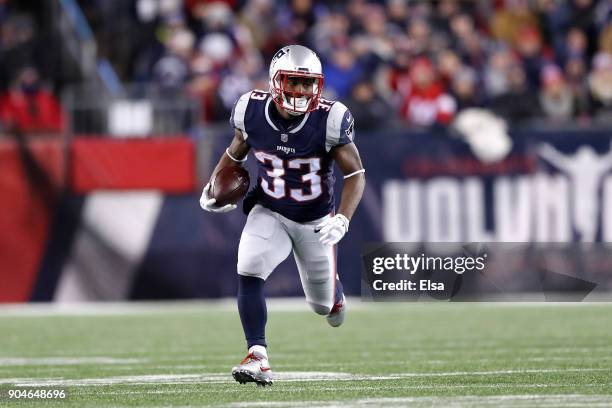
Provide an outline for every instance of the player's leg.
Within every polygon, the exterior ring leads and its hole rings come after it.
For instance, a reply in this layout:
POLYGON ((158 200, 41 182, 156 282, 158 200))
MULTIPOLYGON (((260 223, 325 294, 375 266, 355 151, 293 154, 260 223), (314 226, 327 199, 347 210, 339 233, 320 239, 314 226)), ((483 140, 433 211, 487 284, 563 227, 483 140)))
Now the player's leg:
POLYGON ((267 356, 265 334, 265 328, 267 317, 266 303, 263 291, 265 281, 279 263, 283 261, 289 254, 291 250, 291 240, 280 221, 277 214, 259 205, 253 208, 250 212, 241 237, 238 254, 238 308, 249 351, 248 355, 239 366, 233 368, 232 373, 235 379, 241 383, 254 381, 262 385, 271 384, 272 378, 267 356))
POLYGON ((302 224, 292 223, 289 230, 294 242, 294 255, 307 301, 312 309, 318 314, 327 316, 328 323, 335 327, 343 323, 346 311, 346 303, 341 282, 336 271, 336 247, 324 245, 319 242, 319 234, 314 232, 314 228, 320 221, 302 224))

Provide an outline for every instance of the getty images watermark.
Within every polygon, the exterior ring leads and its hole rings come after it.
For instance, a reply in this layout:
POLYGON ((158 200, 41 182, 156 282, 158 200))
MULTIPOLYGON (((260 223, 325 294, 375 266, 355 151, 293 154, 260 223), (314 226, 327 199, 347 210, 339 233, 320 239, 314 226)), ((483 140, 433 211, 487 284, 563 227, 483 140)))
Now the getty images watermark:
POLYGON ((473 301, 480 300, 581 301, 590 296, 589 300, 611 300, 612 282, 612 271, 609 266, 612 262, 610 247, 602 244, 547 244, 501 243, 368 243, 363 247, 362 298, 371 301, 434 300, 473 301))
MULTIPOLYGON (((421 272, 436 271, 453 272, 457 274, 474 271, 484 271, 487 254, 480 256, 449 256, 445 257, 439 256, 427 256, 422 253, 418 256, 412 256, 404 253, 387 257, 381 256, 373 258, 372 265, 372 274, 379 275, 389 271, 402 271, 414 276, 421 272)), ((418 281, 406 279, 402 279, 396 282, 387 282, 382 279, 375 279, 372 283, 372 288, 377 291, 394 290, 405 290, 409 291, 424 290, 431 290, 442 291, 446 288, 443 281, 438 282, 431 279, 419 279, 418 281)))

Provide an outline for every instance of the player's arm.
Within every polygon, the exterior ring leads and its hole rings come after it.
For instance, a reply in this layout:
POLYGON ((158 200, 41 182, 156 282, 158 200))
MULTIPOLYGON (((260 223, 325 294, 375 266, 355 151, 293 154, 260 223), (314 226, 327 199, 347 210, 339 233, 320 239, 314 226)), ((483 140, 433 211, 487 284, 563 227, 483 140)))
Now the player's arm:
POLYGON ((344 176, 344 181, 338 214, 342 214, 350 221, 361 199, 365 186, 365 172, 357 149, 354 143, 345 144, 331 149, 331 154, 344 176))
POLYGON ((354 119, 347 107, 339 102, 335 102, 329 112, 326 125, 326 148, 344 175, 345 181, 337 214, 325 220, 316 227, 315 231, 321 234, 319 241, 327 245, 336 245, 348 231, 350 221, 361 199, 365 186, 365 174, 358 151, 353 141, 354 137, 354 119))
POLYGON ((230 145, 220 158, 216 166, 211 175, 210 180, 213 180, 217 172, 224 167, 235 166, 241 166, 246 160, 248 152, 250 148, 248 144, 245 141, 240 130, 235 128, 234 137, 230 145))
POLYGON ((219 171, 223 168, 231 166, 241 166, 244 161, 246 161, 248 152, 250 148, 248 144, 245 141, 240 130, 235 128, 234 137, 230 145, 220 158, 215 168, 212 173, 209 181, 204 188, 200 200, 200 205, 204 210, 212 212, 228 212, 238 207, 234 204, 228 204, 222 207, 218 207, 216 204, 216 198, 209 198, 209 193, 211 182, 219 171))
POLYGON ((337 214, 318 225, 315 230, 321 234, 319 239, 321 243, 329 245, 334 245, 339 242, 348 230, 349 223, 361 199, 365 186, 365 174, 358 151, 354 143, 350 143, 334 147, 330 152, 344 176, 344 184, 341 197, 340 204, 337 214))

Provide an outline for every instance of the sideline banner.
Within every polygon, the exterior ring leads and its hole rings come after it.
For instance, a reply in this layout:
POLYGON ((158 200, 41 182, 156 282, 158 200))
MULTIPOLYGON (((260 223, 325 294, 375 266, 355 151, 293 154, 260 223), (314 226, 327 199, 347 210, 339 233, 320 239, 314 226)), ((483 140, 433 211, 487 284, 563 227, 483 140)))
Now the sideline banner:
MULTIPOLYGON (((348 295, 359 295, 362 291, 362 248, 367 242, 477 242, 488 244, 499 242, 558 243, 562 244, 612 242, 612 131, 542 131, 527 129, 513 132, 513 147, 508 157, 498 163, 484 164, 478 161, 465 143, 446 134, 410 132, 360 134, 356 139, 366 170, 367 185, 361 204, 351 223, 350 231, 338 248, 338 271, 348 295)), ((173 195, 126 191, 65 197, 55 219, 52 234, 31 299, 42 300, 61 299, 166 299, 234 296, 236 289, 236 255, 245 216, 239 211, 221 215, 204 213, 198 206, 199 193, 173 195), (114 215, 120 213, 131 223, 129 229, 114 215), (114 222, 124 226, 113 232, 114 222)), ((270 296, 299 296, 303 294, 292 255, 269 278, 265 289, 270 296)), ((612 290, 609 268, 600 268, 584 280, 597 283, 596 291, 612 290)), ((211 158, 220 156, 231 139, 229 135, 215 139, 211 158)), ((539 288, 521 278, 517 291, 533 291, 539 288)), ((471 294, 492 294, 492 288, 478 286, 471 294)), ((554 284, 549 290, 563 290, 564 286, 554 284)), ((567 251, 568 256, 580 256, 580 251, 567 251)), ((341 190, 342 178, 337 177, 337 191, 341 190)), ((250 158, 248 165, 252 170, 255 162, 250 158)))
MULTIPOLYGON (((513 148, 508 157, 500 162, 486 165, 478 161, 464 142, 445 135, 419 133, 381 136, 365 135, 357 139, 367 172, 367 192, 351 225, 351 231, 346 241, 340 247, 340 274, 353 274, 362 269, 356 265, 355 254, 360 253, 365 242, 466 242, 495 243, 499 242, 570 243, 612 242, 612 131, 550 131, 522 130, 513 133, 513 148)), ((612 289, 611 271, 599 270, 599 290, 612 289)), ((358 292, 362 288, 352 286, 352 278, 348 286, 358 292)), ((522 290, 535 290, 534 286, 525 286, 522 290)), ((580 252, 568 251, 570 258, 580 252)), ((491 293, 490 289, 483 289, 482 293, 491 293)))

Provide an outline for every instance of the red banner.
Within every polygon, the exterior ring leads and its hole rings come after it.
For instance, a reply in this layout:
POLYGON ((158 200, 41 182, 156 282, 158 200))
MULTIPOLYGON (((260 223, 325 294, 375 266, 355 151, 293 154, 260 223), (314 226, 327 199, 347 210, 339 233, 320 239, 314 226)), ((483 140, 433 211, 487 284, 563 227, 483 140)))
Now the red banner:
POLYGON ((131 139, 121 140, 102 138, 80 138, 76 137, 71 146, 70 184, 73 192, 84 193, 101 189, 154 189, 169 193, 178 193, 193 192, 195 184, 195 155, 193 142, 186 137, 175 138, 131 139))
POLYGON ((13 141, 0 141, 0 198, 1 202, 0 223, 0 302, 22 302, 28 300, 37 275, 40 261, 46 245, 51 219, 60 185, 64 174, 62 147, 60 140, 51 140, 39 139, 25 142, 21 147, 13 141))

